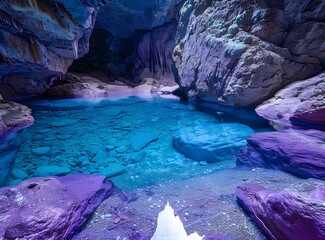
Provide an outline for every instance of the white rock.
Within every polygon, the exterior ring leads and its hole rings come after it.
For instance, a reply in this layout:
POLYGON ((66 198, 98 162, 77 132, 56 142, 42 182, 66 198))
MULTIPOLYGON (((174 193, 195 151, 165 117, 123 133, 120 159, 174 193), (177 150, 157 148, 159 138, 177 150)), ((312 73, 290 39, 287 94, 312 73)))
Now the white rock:
POLYGON ((195 233, 194 233, 188 236, 184 228, 184 226, 179 217, 174 215, 174 211, 170 206, 168 202, 164 210, 159 213, 157 223, 157 227, 153 236, 150 240, 201 240, 204 238, 195 233))

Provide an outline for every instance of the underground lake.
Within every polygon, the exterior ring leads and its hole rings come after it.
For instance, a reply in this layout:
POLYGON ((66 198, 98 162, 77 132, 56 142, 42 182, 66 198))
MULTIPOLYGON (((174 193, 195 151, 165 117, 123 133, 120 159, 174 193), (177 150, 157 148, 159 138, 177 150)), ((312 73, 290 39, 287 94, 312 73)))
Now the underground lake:
POLYGON ((325 240, 325 4, 323 0, 83 0, 0 0, 0 240, 325 240))

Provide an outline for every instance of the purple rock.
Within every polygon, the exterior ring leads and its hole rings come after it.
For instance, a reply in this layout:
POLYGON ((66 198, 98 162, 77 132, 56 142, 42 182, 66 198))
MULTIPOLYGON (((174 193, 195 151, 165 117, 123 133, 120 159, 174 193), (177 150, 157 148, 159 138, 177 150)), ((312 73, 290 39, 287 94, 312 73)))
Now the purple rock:
POLYGON ((2 196, 0 200, 0 218, 6 221, 0 221, 0 238, 9 239, 68 239, 84 225, 88 218, 100 203, 111 194, 114 187, 111 181, 102 176, 79 174, 61 177, 34 178, 23 182, 17 185, 0 189, 0 195, 2 196))
POLYGON ((312 78, 294 83, 289 85, 279 92, 271 99, 265 102, 261 105, 257 107, 256 112, 261 116, 267 119, 275 122, 279 122, 283 125, 299 124, 306 123, 325 126, 325 72, 312 78))
POLYGON ((325 207, 324 203, 325 199, 325 186, 320 187, 317 189, 310 192, 299 192, 275 191, 269 190, 261 186, 254 184, 245 184, 238 187, 236 193, 239 204, 246 210, 255 222, 271 239, 302 240, 321 240, 325 239, 325 207))
POLYGON ((310 130, 308 131, 298 131, 276 132, 269 132, 252 134, 247 139, 247 147, 242 149, 237 157, 237 164, 240 165, 278 169, 295 174, 301 177, 308 178, 313 177, 325 180, 325 145, 324 141, 325 137, 325 133, 317 130, 310 130))

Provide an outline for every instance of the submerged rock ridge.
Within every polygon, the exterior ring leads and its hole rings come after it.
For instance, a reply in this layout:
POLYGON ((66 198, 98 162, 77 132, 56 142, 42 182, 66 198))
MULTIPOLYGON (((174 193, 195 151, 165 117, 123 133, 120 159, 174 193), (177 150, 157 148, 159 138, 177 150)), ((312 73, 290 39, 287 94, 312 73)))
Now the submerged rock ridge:
POLYGON ((293 124, 298 125, 304 125, 312 127, 321 128, 325 130, 325 72, 310 79, 293 83, 289 85, 277 93, 274 97, 257 107, 256 112, 263 117, 271 121, 277 122, 283 125, 289 125, 293 124))
POLYGON ((241 150, 237 157, 237 165, 278 169, 285 171, 304 178, 317 178, 325 180, 325 132, 314 130, 289 130, 282 132, 269 132, 252 134, 247 139, 247 146, 241 150))
POLYGON ((257 225, 268 235, 270 239, 304 240, 308 239, 321 240, 325 238, 325 208, 324 204, 325 198, 325 191, 324 186, 315 189, 311 191, 297 192, 277 191, 273 191, 256 184, 245 184, 238 187, 236 193, 239 204, 247 211, 257 225))
POLYGON ((211 0, 199 1, 187 0, 183 6, 178 27, 174 52, 175 65, 178 70, 177 79, 186 97, 198 97, 204 100, 213 101, 223 105, 240 106, 255 106, 272 97, 279 90, 290 83, 309 78, 322 71, 325 58, 324 33, 325 29, 323 9, 316 2, 311 0, 298 2, 286 0, 270 1, 263 0, 259 1, 248 0, 242 1, 227 0, 217 1, 211 0))
POLYGON ((112 193, 114 187, 111 181, 102 176, 79 174, 61 177, 34 178, 21 183, 21 184, 0 189, 1 196, 0 203, 1 208, 0 217, 0 239, 44 239, 55 240, 70 239, 85 223, 97 206, 112 193))
POLYGON ((94 26, 98 6, 105 4, 109 0, 95 1, 77 1, 47 0, 41 1, 37 0, 29 1, 3 0, 0 3, 0 35, 1 39, 0 56, 0 77, 5 83, 10 80, 10 83, 6 84, 0 88, 2 94, 7 98, 8 92, 20 92, 22 94, 39 90, 41 86, 49 83, 44 81, 52 77, 66 72, 73 60, 85 54, 88 50, 88 42, 94 26), (41 79, 42 84, 38 84, 41 79))

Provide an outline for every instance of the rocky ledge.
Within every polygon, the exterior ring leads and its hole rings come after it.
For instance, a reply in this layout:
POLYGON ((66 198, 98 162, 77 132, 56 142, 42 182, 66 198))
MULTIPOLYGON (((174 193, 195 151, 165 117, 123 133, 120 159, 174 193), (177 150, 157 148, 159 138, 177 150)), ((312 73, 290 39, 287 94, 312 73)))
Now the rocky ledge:
POLYGON ((293 124, 298 125, 302 125, 325 129, 325 72, 312 78, 306 80, 293 83, 277 93, 274 97, 260 105, 256 110, 259 115, 267 119, 275 122, 279 122, 283 125, 289 125, 293 124))
POLYGON ((2 100, 0 100, 0 138, 7 134, 18 132, 20 130, 33 124, 34 120, 32 116, 31 115, 31 110, 27 107, 18 103, 2 100))
POLYGON ((325 180, 325 132, 314 130, 289 130, 284 132, 269 132, 252 134, 247 139, 247 146, 241 150, 237 157, 237 165, 244 166, 269 168, 278 169, 297 175, 304 178, 309 178, 311 177, 325 180))
POLYGON ((308 239, 319 240, 325 239, 325 208, 324 204, 325 198, 325 188, 324 186, 311 190, 306 190, 302 192, 284 191, 273 191, 256 184, 245 184, 237 188, 236 194, 238 201, 243 208, 247 211, 254 221, 265 233, 271 239, 304 240, 308 239))
POLYGON ((0 190, 1 197, 0 202, 1 209, 0 214, 0 239, 70 239, 86 222, 88 218, 100 203, 111 194, 114 188, 112 182, 101 176, 79 174, 57 178, 59 177, 35 178, 31 179, 14 186, 2 188, 0 190))

